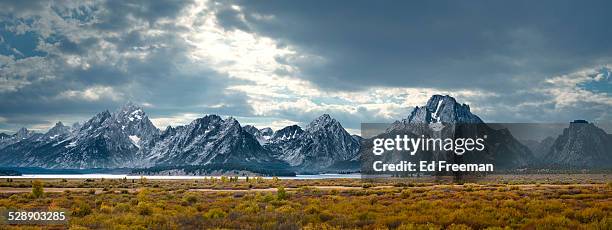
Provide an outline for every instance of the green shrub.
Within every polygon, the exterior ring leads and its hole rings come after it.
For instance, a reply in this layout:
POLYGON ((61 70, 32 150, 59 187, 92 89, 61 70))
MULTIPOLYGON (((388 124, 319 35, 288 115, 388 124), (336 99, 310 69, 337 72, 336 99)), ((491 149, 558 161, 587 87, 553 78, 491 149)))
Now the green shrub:
POLYGON ((204 214, 204 218, 211 219, 219 218, 223 218, 226 217, 227 213, 222 210, 223 209, 218 208, 215 208, 211 209, 204 214))
POLYGON ((40 181, 36 180, 32 182, 32 193, 31 193, 34 198, 39 198, 43 196, 44 194, 43 187, 43 183, 40 181))
POLYGON ((280 200, 284 200, 288 198, 289 196, 285 190, 284 187, 280 186, 277 189, 277 199, 280 200))
POLYGON ((92 213, 91 207, 87 203, 82 201, 77 201, 72 207, 72 216, 79 217, 83 217, 88 215, 92 213))
POLYGON ((150 204, 146 202, 139 202, 138 207, 137 205, 137 210, 140 215, 149 215, 153 213, 153 210, 150 204))
POLYGON ((196 195, 192 194, 190 194, 186 195, 183 199, 183 200, 185 203, 190 205, 196 203, 198 201, 198 197, 196 195))
POLYGON ((121 203, 117 204, 114 208, 114 211, 119 212, 129 212, 130 210, 130 205, 126 203, 121 203))

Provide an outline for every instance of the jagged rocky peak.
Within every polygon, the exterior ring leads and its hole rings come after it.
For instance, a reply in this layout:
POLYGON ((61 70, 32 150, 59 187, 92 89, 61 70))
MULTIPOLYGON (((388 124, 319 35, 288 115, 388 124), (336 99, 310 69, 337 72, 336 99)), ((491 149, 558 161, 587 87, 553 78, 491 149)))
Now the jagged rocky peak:
POLYGON ((355 161, 358 157, 359 141, 348 133, 337 120, 333 119, 329 114, 323 114, 309 123, 303 131, 298 125, 289 126, 275 132, 274 136, 271 142, 264 146, 278 158, 288 163, 299 171, 304 172, 335 172, 336 170, 347 169, 339 166, 351 161, 355 161))
POLYGON ((407 119, 408 123, 435 123, 439 122, 452 123, 483 123, 483 121, 477 116, 471 113, 469 105, 458 103, 453 97, 446 95, 445 96, 439 95, 433 95, 428 101, 426 105, 422 107, 415 107, 407 119))
POLYGON ((167 137, 172 136, 176 134, 176 128, 175 128, 171 126, 167 126, 165 130, 161 133, 161 137, 162 139, 167 137))
POLYGON ((34 134, 34 132, 28 130, 27 128, 23 127, 19 129, 14 135, 17 139, 26 139, 34 134))
POLYGON ((273 137, 274 133, 274 132, 271 128, 267 127, 265 128, 259 129, 252 125, 245 125, 243 128, 244 130, 254 136, 258 141, 261 145, 268 143, 271 138, 273 137))
POLYGON ((145 126, 149 126, 144 128, 153 128, 151 126, 153 126, 148 117, 141 107, 131 102, 127 102, 127 103, 118 109, 113 115, 114 119, 116 122, 126 126, 138 124, 141 124, 145 126))
POLYGON ((334 130, 343 129, 341 125, 337 120, 333 118, 328 114, 323 114, 317 118, 307 125, 305 131, 310 133, 315 132, 322 130, 334 130))
POLYGON ((269 134, 273 134, 274 132, 275 131, 271 128, 269 127, 264 128, 260 129, 260 132, 263 132, 261 133, 266 135, 269 134))
POLYGON ((225 126, 225 131, 229 131, 238 132, 242 131, 242 128, 240 124, 235 118, 231 117, 228 118, 224 120, 222 118, 223 124, 224 128, 225 126))
POLYGON ((81 129, 87 129, 92 126, 99 126, 113 115, 107 110, 104 111, 97 114, 89 120, 84 123, 81 127, 81 129))
POLYGON ((4 134, 4 135, 0 134, 0 149, 1 149, 7 146, 30 138, 36 135, 37 134, 33 132, 28 130, 24 127, 22 127, 15 133, 11 135, 8 135, 4 134))
POLYGON ((79 122, 76 122, 72 124, 70 128, 72 132, 76 131, 80 129, 81 125, 79 122))
POLYGON ((69 127, 64 125, 61 121, 59 121, 54 125, 55 126, 51 128, 51 130, 56 129, 56 130, 59 129, 70 129, 69 127))
POLYGON ((255 126, 249 125, 245 125, 243 128, 244 130, 253 135, 256 135, 259 131, 260 133, 259 128, 258 130, 255 126))
POLYGON ((187 127, 188 130, 192 130, 192 133, 206 132, 206 131, 218 126, 223 125, 224 121, 220 116, 216 115, 205 115, 204 117, 198 118, 191 122, 187 127))
POLYGON ((141 120, 146 117, 146 115, 142 109, 138 106, 131 102, 128 102, 120 108, 116 113, 117 118, 126 119, 130 121, 137 121, 141 120))
POLYGON ((193 121, 203 122, 220 121, 224 120, 219 116, 214 114, 209 114, 211 115, 205 115, 204 117, 198 118, 195 120, 193 121))
POLYGON ((81 125, 76 127, 78 129, 73 131, 79 136, 83 136, 88 132, 92 132, 103 126, 104 122, 108 120, 112 116, 110 112, 107 110, 104 111, 99 113, 94 116, 81 125))
POLYGON ((54 139, 60 136, 69 134, 71 132, 71 128, 67 126, 65 126, 61 121, 59 122, 58 122, 44 135, 51 139, 54 139))
POLYGON ((296 125, 291 125, 277 131, 273 133, 272 140, 275 141, 290 140, 298 137, 304 133, 304 131, 300 126, 296 125))
POLYGON ((150 142, 153 138, 157 137, 160 133, 159 129, 156 128, 148 118, 148 117, 141 107, 131 102, 127 102, 127 103, 117 110, 113 115, 114 119, 112 120, 117 123, 120 128, 134 139, 143 139, 150 142))

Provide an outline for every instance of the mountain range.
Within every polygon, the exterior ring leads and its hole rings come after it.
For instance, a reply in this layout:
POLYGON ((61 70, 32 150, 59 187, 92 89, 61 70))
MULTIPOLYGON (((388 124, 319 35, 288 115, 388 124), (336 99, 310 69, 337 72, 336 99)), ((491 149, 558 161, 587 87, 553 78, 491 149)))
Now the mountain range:
MULTIPOLYGON (((234 118, 225 118, 215 115, 206 115, 185 125, 173 127, 169 126, 161 130, 154 126, 143 109, 133 103, 128 103, 112 113, 107 110, 97 114, 83 123, 69 127, 59 122, 44 134, 32 132, 24 128, 12 135, 0 133, 0 167, 28 167, 85 169, 90 168, 156 168, 156 172, 165 172, 176 170, 216 173, 231 170, 238 172, 253 172, 267 174, 342 172, 353 172, 360 170, 360 149, 364 148, 362 137, 349 134, 339 122, 327 114, 321 115, 303 128, 297 125, 291 125, 275 131, 270 128, 259 129, 250 125, 243 126, 234 118)), ((454 157, 444 154, 431 156, 438 159, 465 160, 496 163, 503 168, 524 167, 540 160, 562 165, 578 161, 577 166, 586 167, 592 165, 609 164, 611 136, 590 123, 582 129, 572 123, 550 146, 550 151, 535 157, 531 149, 516 140, 508 130, 490 128, 476 115, 471 113, 469 105, 459 103, 451 96, 433 95, 424 107, 417 107, 404 119, 395 122, 387 129, 388 133, 410 126, 415 135, 429 135, 426 126, 435 123, 451 124, 454 128, 465 124, 479 124, 481 128, 468 132, 486 132, 491 136, 489 140, 491 151, 459 159, 448 159, 454 157), (594 141, 582 140, 595 137, 594 141)), ((538 142, 528 146, 541 146, 538 142)))
POLYGON ((162 131, 155 127, 141 108, 129 102, 115 112, 103 111, 85 122, 69 127, 59 122, 45 134, 34 133, 23 128, 13 135, 0 134, 0 166, 9 167, 74 168, 78 169, 97 168, 162 168, 166 171, 170 170, 181 169, 185 166, 195 166, 213 168, 223 171, 231 170, 265 172, 273 174, 281 172, 285 175, 287 171, 304 172, 325 172, 345 169, 328 167, 337 163, 353 160, 356 166, 359 138, 352 136, 342 127, 338 121, 325 114, 314 120, 304 130, 295 124, 276 131, 269 128, 258 129, 249 125, 243 126, 234 118, 223 118, 217 115, 208 115, 197 119, 186 125, 174 127, 169 126, 162 131))

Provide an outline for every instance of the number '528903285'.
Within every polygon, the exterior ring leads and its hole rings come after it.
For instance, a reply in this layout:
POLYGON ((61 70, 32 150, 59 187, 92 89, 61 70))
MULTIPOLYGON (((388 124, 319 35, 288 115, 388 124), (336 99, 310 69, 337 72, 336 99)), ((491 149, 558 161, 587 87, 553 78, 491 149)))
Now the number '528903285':
POLYGON ((3 215, 6 220, 8 224, 62 224, 66 223, 68 218, 65 211, 6 211, 4 215, 3 215))

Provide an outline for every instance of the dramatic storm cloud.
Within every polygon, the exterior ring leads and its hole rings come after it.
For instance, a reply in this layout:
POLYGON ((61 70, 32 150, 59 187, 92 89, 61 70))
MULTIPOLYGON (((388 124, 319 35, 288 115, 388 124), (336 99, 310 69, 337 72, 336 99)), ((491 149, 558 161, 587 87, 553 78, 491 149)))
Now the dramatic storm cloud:
POLYGON ((405 117, 416 105, 423 105, 432 94, 449 94, 466 103, 485 121, 510 122, 566 122, 573 119, 609 121, 612 104, 612 32, 608 12, 612 5, 606 1, 551 1, 547 2, 517 1, 505 3, 485 1, 449 2, 299 1, 96 1, 83 3, 67 1, 1 1, 0 6, 0 132, 13 132, 20 127, 43 130, 59 120, 69 123, 83 120, 105 109, 113 109, 128 101, 143 105, 157 127, 182 124, 207 114, 233 116, 243 123, 277 128, 294 123, 303 124, 323 113, 329 113, 354 133, 362 122, 389 121, 405 117))

